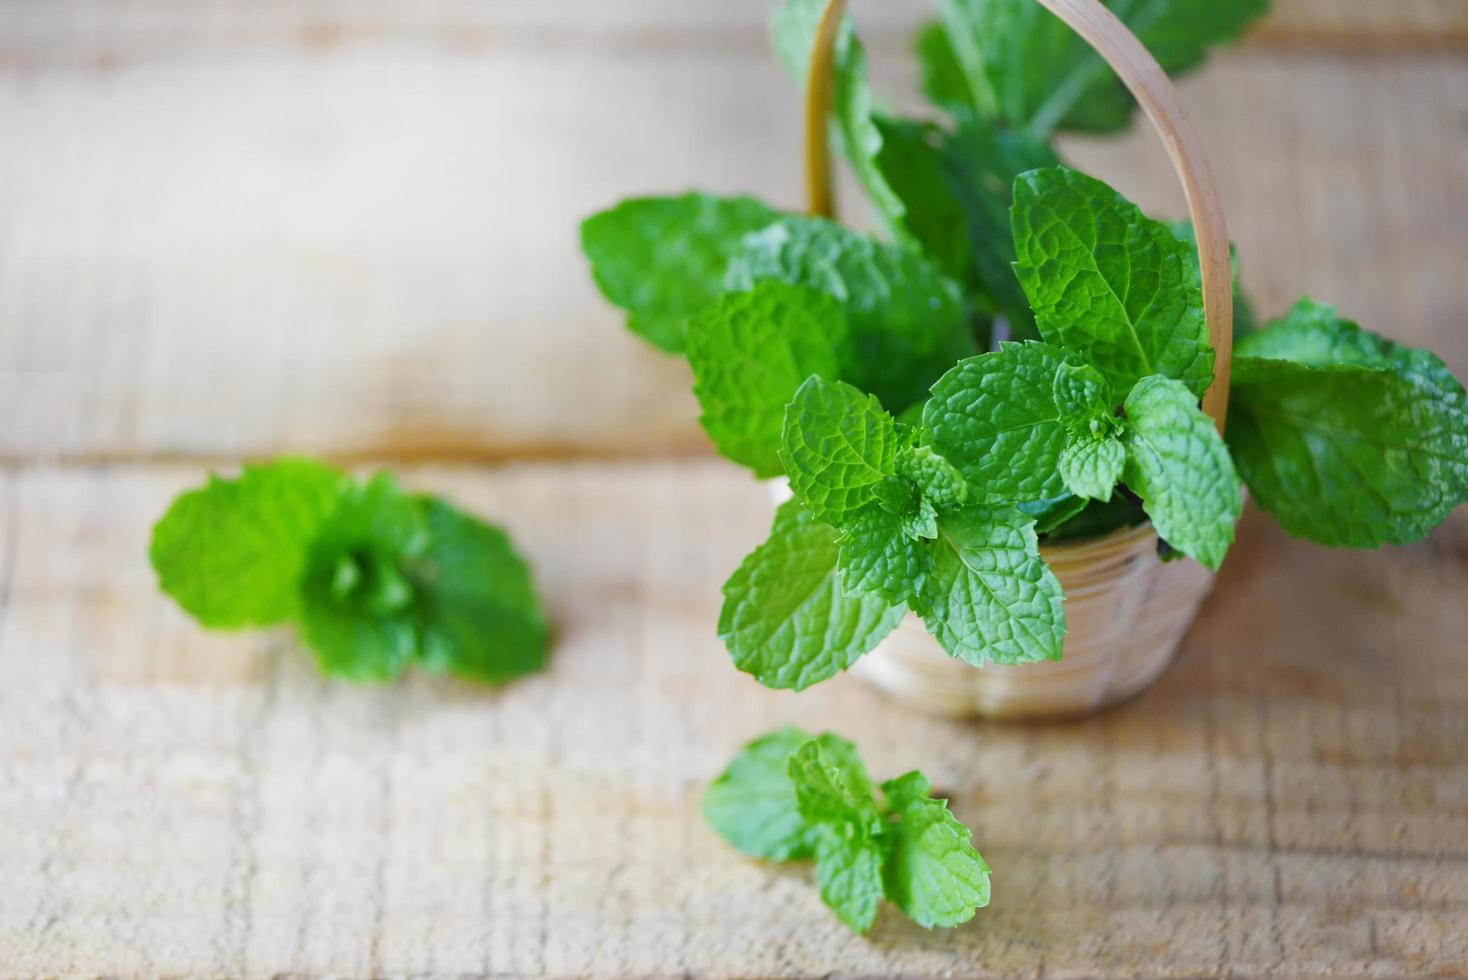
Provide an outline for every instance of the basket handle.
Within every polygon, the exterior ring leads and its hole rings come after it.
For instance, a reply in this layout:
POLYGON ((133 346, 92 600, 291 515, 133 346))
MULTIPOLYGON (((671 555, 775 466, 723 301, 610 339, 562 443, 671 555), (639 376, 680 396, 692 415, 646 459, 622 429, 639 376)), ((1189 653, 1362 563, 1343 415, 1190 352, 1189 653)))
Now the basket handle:
MULTIPOLYGON (((1203 397, 1203 408, 1222 432, 1226 422, 1232 349, 1233 306, 1229 239, 1218 191, 1199 136, 1186 113, 1175 87, 1150 53, 1120 19, 1098 0, 1036 0, 1070 27, 1107 62, 1137 100, 1163 142, 1184 189, 1197 242, 1205 316, 1215 356, 1214 380, 1203 397)), ((828 129, 828 120, 834 69, 834 44, 845 6, 844 0, 828 0, 819 23, 806 86, 805 142, 808 207, 813 215, 834 216, 828 129)))

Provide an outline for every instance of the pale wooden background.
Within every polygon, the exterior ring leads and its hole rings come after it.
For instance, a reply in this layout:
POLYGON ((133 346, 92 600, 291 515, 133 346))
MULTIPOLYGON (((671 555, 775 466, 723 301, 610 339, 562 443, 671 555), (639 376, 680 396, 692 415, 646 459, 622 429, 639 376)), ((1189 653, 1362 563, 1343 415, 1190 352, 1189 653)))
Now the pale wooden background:
MULTIPOLYGON (((848 677, 797 696, 765 690, 731 668, 713 633, 720 582, 770 518, 764 489, 704 452, 683 368, 628 339, 590 287, 576 249, 576 220, 622 194, 700 186, 797 202, 796 106, 765 48, 757 0, 305 2, 226 0, 0 0, 0 976, 876 975, 1468 974, 1468 513, 1461 511, 1423 545, 1369 554, 1328 552, 1289 540, 1254 513, 1177 665, 1142 698, 1084 723, 1026 728, 936 722, 896 708, 848 677), (206 635, 159 595, 144 558, 149 524, 212 461, 289 449, 404 462, 406 480, 510 525, 532 560, 559 634, 552 671, 500 692, 417 678, 390 689, 322 681, 289 634, 206 635), (697 795, 742 741, 787 721, 856 737, 878 776, 921 765, 951 797, 995 869, 995 904, 962 930, 927 934, 887 911, 868 940, 851 938, 819 904, 807 868, 776 869, 740 858, 697 817, 697 795)), ((1213 154, 1251 290, 1270 311, 1308 290, 1391 336, 1430 345, 1468 376, 1468 3, 1452 0, 1277 0, 1273 20, 1185 87, 1213 154)), ((1118 143, 1073 143, 1073 158, 1159 210, 1179 206, 1162 154, 1141 132, 1118 143)), ((905 37, 919 5, 857 1, 886 90, 911 105, 905 37)))

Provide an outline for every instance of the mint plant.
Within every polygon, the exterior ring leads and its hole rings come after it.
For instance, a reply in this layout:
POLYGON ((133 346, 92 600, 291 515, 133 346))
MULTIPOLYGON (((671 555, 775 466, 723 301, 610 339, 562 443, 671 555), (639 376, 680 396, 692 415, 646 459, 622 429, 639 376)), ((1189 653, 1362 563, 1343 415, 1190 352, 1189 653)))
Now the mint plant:
POLYGON ((990 869, 971 842, 972 832, 947 809, 947 800, 932 798, 930 781, 916 770, 881 784, 879 797, 853 744, 829 732, 816 737, 788 726, 750 742, 707 790, 702 806, 708 820, 722 837, 746 855, 777 862, 814 858, 821 897, 842 922, 858 934, 870 929, 884 896, 924 928, 956 926, 969 920, 990 899, 990 869))
MULTIPOLYGON (((1098 56, 1034 0, 941 0, 942 17, 918 35, 925 90, 942 118, 909 120, 882 112, 868 87, 866 57, 849 18, 835 34, 831 134, 865 191, 881 231, 872 236, 749 200, 697 194, 629 200, 584 222, 581 239, 596 281, 637 332, 664 350, 687 353, 706 430, 719 451, 763 478, 785 476, 793 498, 777 510, 769 535, 726 581, 718 630, 736 666, 768 687, 801 689, 844 671, 914 612, 949 655, 976 666, 1059 659, 1065 634, 1064 595, 1039 548, 1151 521, 1164 559, 1190 559, 1216 570, 1226 558, 1243 505, 1241 481, 1288 532, 1326 545, 1368 548, 1422 539, 1468 496, 1468 394, 1437 356, 1379 338, 1308 298, 1260 330, 1235 274, 1236 317, 1227 441, 1199 405, 1219 366, 1209 338, 1192 227, 1156 221, 1103 182, 1066 166, 1051 140, 1057 131, 1116 132, 1132 117, 1132 99, 1098 56)), ((1265 11, 1265 0, 1104 0, 1171 72, 1187 71, 1265 11)), ((778 773, 803 736, 783 734, 752 746, 710 794, 709 817, 740 848, 775 859, 814 852, 804 833, 820 807, 732 819, 719 801, 751 772, 778 773)), ((822 891, 848 925, 869 924, 880 822, 863 778, 844 777, 842 847, 822 891)), ((772 20, 775 49, 803 83, 825 0, 784 0, 772 20)), ((825 744, 818 772, 841 766, 839 749, 825 744)))
POLYGON ((385 470, 363 483, 313 459, 287 458, 264 465, 246 465, 237 479, 210 478, 205 486, 181 494, 154 528, 150 557, 162 589, 206 628, 231 629, 295 623, 325 672, 361 682, 396 679, 411 665, 496 684, 543 667, 549 631, 526 565, 502 530, 462 513, 438 498, 405 492, 385 470))

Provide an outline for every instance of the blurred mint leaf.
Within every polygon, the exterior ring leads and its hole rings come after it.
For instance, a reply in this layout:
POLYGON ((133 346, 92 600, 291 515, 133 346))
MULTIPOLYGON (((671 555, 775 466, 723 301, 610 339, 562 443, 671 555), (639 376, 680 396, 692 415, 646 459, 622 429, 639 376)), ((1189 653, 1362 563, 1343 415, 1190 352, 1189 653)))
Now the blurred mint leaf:
POLYGON ((787 726, 749 743, 706 791, 703 801, 703 812, 710 823, 722 837, 742 852, 754 857, 782 861, 813 856, 815 835, 800 811, 795 788, 789 770, 790 757, 803 745, 813 740, 811 735, 797 728, 787 726))
POLYGON ((299 612, 301 583, 311 546, 321 525, 336 507, 347 478, 324 464, 308 459, 286 458, 264 465, 246 464, 239 478, 227 479, 211 476, 204 487, 181 494, 154 528, 149 556, 163 590, 203 626, 219 629, 272 625, 292 619, 299 612))
POLYGON ((780 214, 750 197, 720 197, 691 193, 676 197, 647 197, 628 199, 585 220, 581 227, 581 247, 591 263, 593 278, 607 300, 630 313, 627 327, 654 345, 671 353, 683 352, 685 320, 718 297, 730 258, 737 252, 745 235, 774 222, 780 214))

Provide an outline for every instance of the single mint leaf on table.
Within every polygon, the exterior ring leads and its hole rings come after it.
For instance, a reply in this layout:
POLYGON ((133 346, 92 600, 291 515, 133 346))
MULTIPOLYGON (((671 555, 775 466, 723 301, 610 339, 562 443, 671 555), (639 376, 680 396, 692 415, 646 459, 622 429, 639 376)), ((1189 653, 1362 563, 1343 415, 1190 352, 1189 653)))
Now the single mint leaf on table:
POLYGON ((283 459, 267 465, 246 464, 238 479, 211 477, 204 487, 181 494, 154 528, 149 554, 163 590, 205 627, 223 629, 271 625, 292 619, 300 609, 300 587, 312 543, 321 525, 332 512, 347 481, 343 475, 324 464, 309 459, 283 459))
POLYGON ((924 407, 922 428, 928 442, 962 473, 980 500, 995 502, 1042 500, 1061 496, 1067 491, 1057 469, 1071 419, 1056 401, 1056 377, 1061 368, 1076 361, 1076 356, 1041 342, 1005 343, 1000 350, 961 361, 934 384, 931 397, 924 407))
POLYGON ((1124 439, 1127 458, 1123 478, 1128 487, 1139 496, 1160 537, 1176 549, 1211 569, 1218 569, 1235 535, 1235 525, 1243 510, 1240 481, 1228 451, 1213 421, 1202 412, 1193 393, 1177 380, 1153 376, 1140 381, 1124 401, 1127 421, 1124 439))
POLYGON ((1040 556, 1033 521, 1013 507, 974 506, 940 518, 932 569, 916 609, 933 635, 949 654, 979 667, 989 661, 1008 664, 1060 659, 1065 628, 1062 591, 1057 579, 1040 556))
MULTIPOLYGON (((1058 128, 1107 133, 1127 126, 1135 104, 1123 85, 1090 46, 1054 15, 1032 0, 948 0, 943 4, 949 49, 964 67, 964 73, 985 81, 968 87, 972 94, 962 110, 987 117, 993 114, 1042 138, 1058 128)), ((1208 48, 1233 39, 1268 9, 1268 0, 1105 0, 1107 5, 1142 42, 1168 74, 1182 73, 1202 63, 1208 48)), ((941 87, 939 104, 952 101, 953 86, 941 87)))
POLYGON ((889 410, 899 411, 923 398, 932 382, 960 358, 975 351, 972 323, 958 284, 945 276, 931 260, 912 250, 885 244, 823 219, 789 217, 746 237, 739 253, 731 260, 724 285, 731 290, 748 290, 761 281, 774 279, 810 287, 837 299, 846 311, 851 337, 850 381, 865 391, 873 392, 889 410))
POLYGON ((182 495, 156 527, 152 556, 165 588, 206 626, 264 625, 295 620, 324 671, 357 680, 392 680, 413 663, 482 681, 499 682, 543 667, 549 632, 525 564, 502 530, 461 513, 439 499, 404 492, 385 471, 362 484, 323 464, 307 460, 283 460, 268 466, 248 467, 238 481, 213 480, 204 489, 182 495))
MULTIPOLYGON (((849 16, 843 16, 834 42, 833 59, 834 76, 831 99, 831 116, 841 149, 880 216, 894 232, 901 234, 904 215, 903 202, 891 189, 876 161, 883 148, 883 136, 873 118, 874 106, 869 84, 866 55, 849 16)), ((825 0, 785 0, 772 11, 770 29, 777 53, 794 80, 803 90, 808 80, 809 65, 825 0)))
POLYGON ((314 542, 303 587, 302 632, 324 671, 358 681, 389 681, 401 675, 420 652, 415 587, 404 572, 402 563, 422 557, 429 545, 427 520, 417 500, 401 490, 390 474, 380 473, 364 484, 354 484, 345 491, 338 506, 314 542))
POLYGON ((591 263, 593 278, 608 301, 629 312, 628 328, 659 348, 675 354, 684 351, 684 321, 714 300, 720 294, 727 265, 746 234, 773 223, 780 214, 762 203, 749 197, 721 197, 691 193, 676 197, 648 197, 629 199, 582 222, 581 245, 591 263))
POLYGON ((779 455, 794 494, 817 519, 838 528, 876 500, 877 488, 894 475, 896 455, 903 445, 896 423, 876 398, 842 382, 828 382, 813 376, 802 384, 786 409, 779 455))
POLYGON ((1016 272, 1033 309, 1041 336, 1050 343, 1079 352, 1103 373, 1116 392, 1126 392, 1143 377, 1157 375, 1179 379, 1200 398, 1212 380, 1214 354, 1209 342, 1195 257, 1190 246, 1101 181, 1063 167, 1024 174, 1016 181, 1012 223, 1018 257, 1016 272))
POLYGON ((759 477, 773 477, 783 472, 777 453, 786 407, 802 382, 813 375, 835 381, 840 375, 849 344, 846 317, 841 305, 829 296, 801 286, 773 280, 757 283, 750 292, 726 293, 687 322, 687 356, 695 377, 694 391, 702 408, 701 423, 722 454, 753 469, 759 477))
POLYGON ((1420 540, 1468 498, 1468 399, 1462 385, 1433 353, 1392 343, 1339 318, 1331 308, 1305 300, 1286 317, 1240 343, 1235 358, 1227 440, 1240 471, 1258 501, 1289 532, 1327 545, 1368 548, 1420 540))
POLYGON ((718 630, 738 669, 751 674, 767 687, 800 689, 835 675, 871 649, 897 626, 906 610, 876 598, 847 596, 841 588, 838 572, 838 532, 813 517, 798 500, 787 501, 777 512, 768 540, 747 557, 723 587, 724 600, 718 630))
POLYGON ((751 856, 779 861, 813 856, 815 834, 800 812, 795 787, 789 772, 790 759, 797 750, 814 738, 798 728, 787 726, 749 743, 724 772, 709 787, 703 799, 703 813, 717 832, 742 852, 751 856))
POLYGON ((956 926, 989 902, 989 868, 972 844, 970 831, 947 811, 946 801, 932 799, 930 782, 919 772, 911 772, 881 785, 884 803, 880 805, 854 745, 829 732, 815 739, 789 726, 749 743, 710 787, 704 798, 704 812, 718 833, 744 853, 778 861, 814 855, 817 863, 816 879, 823 900, 849 928, 860 934, 870 928, 884 894, 924 928, 956 926))

